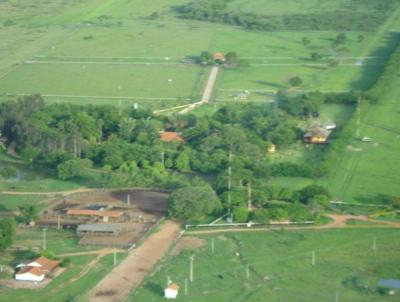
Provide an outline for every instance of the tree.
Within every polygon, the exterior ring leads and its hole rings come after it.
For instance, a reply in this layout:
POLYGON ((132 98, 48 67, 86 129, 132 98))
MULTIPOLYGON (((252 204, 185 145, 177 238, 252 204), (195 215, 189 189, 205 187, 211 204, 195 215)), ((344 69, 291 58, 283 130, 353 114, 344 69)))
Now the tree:
POLYGON ((215 193, 209 185, 203 185, 205 186, 185 187, 177 190, 170 194, 168 201, 168 208, 169 216, 178 218, 186 220, 200 220, 206 216, 211 214, 221 209, 221 205, 220 201, 215 193))
POLYGON ((347 41, 347 37, 346 33, 342 32, 343 33, 339 33, 336 38, 335 40, 335 44, 338 45, 343 44, 347 41))
POLYGON ((7 217, 0 220, 0 250, 1 250, 6 248, 12 244, 14 235, 15 235, 16 223, 13 217, 7 217))
POLYGON ((32 164, 35 159, 40 155, 40 149, 37 148, 32 146, 27 146, 29 147, 24 148, 21 153, 21 158, 26 162, 30 164, 32 164))
POLYGON ((14 167, 10 166, 7 166, 0 170, 0 174, 2 177, 7 179, 14 178, 18 175, 17 171, 14 167))
POLYGON ((289 79, 289 81, 290 85, 294 87, 298 87, 302 85, 303 81, 299 76, 294 76, 289 79))
POLYGON ((190 156, 188 152, 188 151, 185 150, 181 152, 176 159, 175 164, 176 169, 182 172, 189 171, 190 171, 190 156))
POLYGON ((318 196, 318 200, 321 200, 322 196, 324 196, 327 198, 331 198, 331 195, 328 190, 324 187, 317 185, 310 185, 305 187, 299 191, 300 195, 300 201, 303 203, 307 203, 318 196))
POLYGON ((27 224, 31 224, 30 223, 35 221, 38 217, 38 208, 32 205, 23 205, 19 207, 18 206, 20 213, 20 217, 22 221, 23 222, 27 224))
POLYGON ((322 59, 323 57, 322 55, 316 52, 313 52, 311 55, 311 59, 314 61, 318 61, 322 59))
POLYGON ((236 222, 247 222, 248 220, 249 212, 247 208, 245 207, 236 207, 233 211, 233 215, 235 223, 236 222))
POLYGON ((228 52, 225 56, 226 61, 224 62, 228 65, 235 66, 239 63, 239 60, 236 52, 228 52))
POLYGON ((84 172, 88 169, 92 168, 93 164, 91 160, 87 159, 72 159, 64 162, 58 165, 57 168, 58 177, 64 180, 73 178, 77 176, 82 176, 84 172))
POLYGON ((211 64, 213 60, 213 56, 208 52, 207 51, 203 51, 200 55, 198 59, 198 61, 200 64, 207 65, 211 64))

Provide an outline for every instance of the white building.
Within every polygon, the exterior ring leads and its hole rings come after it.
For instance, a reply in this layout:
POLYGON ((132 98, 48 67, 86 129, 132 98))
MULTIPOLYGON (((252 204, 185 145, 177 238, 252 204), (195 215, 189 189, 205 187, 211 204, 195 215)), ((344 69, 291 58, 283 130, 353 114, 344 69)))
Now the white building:
POLYGON ((19 281, 23 281, 40 282, 44 280, 45 276, 45 274, 40 268, 32 266, 26 266, 26 267, 22 269, 18 272, 15 275, 15 279, 19 281))
POLYGON ((173 283, 170 283, 165 289, 164 294, 165 292, 164 297, 167 299, 176 299, 178 294, 179 288, 179 286, 173 283))
POLYGON ((52 260, 44 257, 40 257, 27 264, 21 264, 16 267, 21 268, 15 275, 15 279, 19 281, 25 281, 38 282, 43 281, 46 276, 50 274, 59 266, 60 262, 55 260, 52 260))

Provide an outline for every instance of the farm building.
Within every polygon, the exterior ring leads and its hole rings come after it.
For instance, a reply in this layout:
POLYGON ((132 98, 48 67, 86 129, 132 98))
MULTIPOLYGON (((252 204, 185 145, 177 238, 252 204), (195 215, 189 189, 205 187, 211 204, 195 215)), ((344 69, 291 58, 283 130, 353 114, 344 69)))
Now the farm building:
POLYGON ((115 220, 119 219, 125 214, 121 211, 114 211, 98 210, 78 209, 70 209, 66 212, 68 216, 81 217, 97 217, 102 218, 104 222, 108 222, 110 219, 115 220))
POLYGON ((225 62, 226 60, 224 53, 220 52, 216 52, 218 53, 214 53, 213 56, 214 61, 225 62))
POLYGON ((313 126, 308 129, 308 131, 304 136, 304 140, 306 143, 315 144, 323 144, 327 143, 329 136, 331 132, 321 127, 317 126, 313 126))
POLYGON ((77 235, 80 236, 87 235, 85 234, 95 235, 102 236, 100 235, 109 236, 115 236, 119 235, 121 230, 119 226, 115 224, 82 224, 84 225, 79 225, 77 229, 77 235))
POLYGON ((177 132, 164 131, 160 133, 160 140, 164 142, 175 142, 184 143, 184 140, 181 134, 177 132))
POLYGON ((27 264, 21 264, 16 267, 21 269, 15 275, 15 279, 19 281, 27 281, 38 282, 43 281, 45 277, 51 273, 57 268, 59 267, 60 261, 52 260, 44 257, 40 257, 35 260, 27 264))
POLYGON ((176 299, 178 294, 179 288, 179 286, 174 283, 171 283, 165 288, 164 293, 164 297, 167 299, 176 299))

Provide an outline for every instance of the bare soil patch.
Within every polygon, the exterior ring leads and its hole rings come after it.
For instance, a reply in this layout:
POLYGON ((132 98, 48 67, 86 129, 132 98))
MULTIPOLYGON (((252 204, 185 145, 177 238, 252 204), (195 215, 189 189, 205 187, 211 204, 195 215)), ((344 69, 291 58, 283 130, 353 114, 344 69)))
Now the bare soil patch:
POLYGON ((205 245, 205 240, 197 237, 186 237, 186 236, 181 238, 174 248, 171 253, 171 255, 175 256, 179 255, 182 251, 187 250, 195 250, 199 249, 205 245))

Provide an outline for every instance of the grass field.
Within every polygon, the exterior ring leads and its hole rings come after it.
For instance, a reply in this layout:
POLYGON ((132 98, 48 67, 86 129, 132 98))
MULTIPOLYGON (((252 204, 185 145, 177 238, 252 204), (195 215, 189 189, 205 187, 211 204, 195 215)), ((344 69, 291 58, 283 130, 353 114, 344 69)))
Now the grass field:
POLYGON ((352 143, 353 147, 361 150, 357 152, 347 151, 338 165, 334 174, 329 178, 325 182, 335 194, 337 198, 346 201, 362 201, 372 203, 378 203, 377 194, 385 194, 398 196, 400 192, 399 188, 400 178, 398 171, 400 168, 400 162, 398 154, 400 147, 400 113, 398 107, 398 103, 400 96, 400 90, 397 84, 397 81, 393 81, 378 105, 368 106, 364 106, 365 110, 362 114, 360 133, 361 136, 367 136, 372 138, 374 142, 368 143, 361 143, 356 137, 356 133, 352 143))
MULTIPOLYGON (((13 24, 3 27, 0 36, 4 44, 0 49, 0 93, 2 100, 10 98, 5 94, 19 94, 42 93, 49 102, 63 102, 128 105, 134 101, 143 106, 156 109, 191 102, 200 98, 208 74, 205 69, 191 65, 180 65, 183 58, 191 58, 203 51, 234 51, 250 63, 250 67, 236 70, 226 70, 218 86, 218 98, 231 101, 230 90, 276 90, 288 86, 288 77, 295 75, 301 76, 304 82, 303 89, 330 91, 335 90, 365 89, 372 83, 387 53, 388 37, 385 32, 348 32, 345 50, 338 53, 331 46, 338 32, 332 31, 251 32, 236 27, 181 19, 176 16, 173 7, 188 2, 183 0, 158 0, 149 2, 142 0, 110 0, 106 1, 92 0, 79 1, 71 0, 47 5, 44 0, 27 5, 26 0, 1 2, 0 23, 12 19, 13 24), (312 52, 317 52, 327 57, 339 59, 342 65, 327 68, 327 60, 314 62, 309 59, 312 52), (302 43, 303 36, 311 41, 306 47, 302 43), (361 62, 360 57, 374 56, 361 62), (365 37, 361 42, 358 38, 361 34, 365 37), (148 17, 156 12, 156 18, 148 17)), ((232 1, 232 9, 260 10, 259 6, 268 7, 271 14, 282 14, 282 6, 287 13, 308 13, 317 7, 310 2, 287 1, 284 6, 265 1, 249 4, 242 1, 232 1)), ((321 12, 342 9, 353 3, 353 0, 343 0, 333 3, 315 0, 321 12)), ((265 100, 264 94, 253 93, 250 101, 265 100)))
POLYGON ((341 301, 397 301, 398 296, 382 295, 376 292, 378 281, 382 278, 400 278, 397 268, 400 263, 398 251, 400 244, 397 230, 367 228, 324 231, 299 231, 289 232, 285 231, 230 234, 200 237, 204 240, 204 247, 191 252, 195 255, 194 266, 194 282, 189 284, 187 297, 184 293, 184 280, 189 277, 189 251, 182 252, 179 256, 170 258, 163 263, 160 270, 155 272, 132 297, 131 301, 163 301, 162 292, 168 276, 181 287, 179 301, 264 301, 268 296, 268 301, 335 301, 336 294, 341 301), (372 252, 373 237, 377 238, 377 250, 372 252), (215 254, 211 253, 211 240, 214 240, 215 254), (315 265, 312 267, 312 251, 315 251, 315 265), (248 279, 246 272, 249 265, 248 279))

